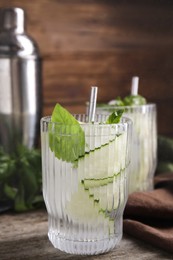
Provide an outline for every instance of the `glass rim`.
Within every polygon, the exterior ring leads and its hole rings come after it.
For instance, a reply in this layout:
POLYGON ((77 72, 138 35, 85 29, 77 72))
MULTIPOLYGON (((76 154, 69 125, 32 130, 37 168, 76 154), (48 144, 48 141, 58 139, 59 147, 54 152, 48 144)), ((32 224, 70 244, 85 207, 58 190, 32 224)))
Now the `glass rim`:
MULTIPOLYGON (((122 116, 121 120, 119 123, 109 124, 102 123, 96 122, 95 124, 91 123, 90 124, 87 122, 80 122, 78 121, 80 125, 86 126, 88 125, 92 126, 92 125, 96 127, 102 127, 115 126, 119 126, 132 125, 133 123, 133 122, 130 118, 126 116, 122 116), (123 119, 124 122, 122 122, 123 119)), ((53 124, 63 126, 61 125, 70 126, 75 126, 75 124, 65 124, 57 122, 51 122, 51 116, 49 115, 47 116, 45 116, 41 118, 40 122, 42 123, 53 124)), ((72 114, 73 116, 78 115, 88 116, 85 114, 72 114)), ((96 112, 96 117, 97 115, 101 115, 105 116, 105 114, 97 114, 96 112)))
POLYGON ((123 106, 113 105, 105 104, 105 105, 100 103, 100 105, 98 104, 96 108, 96 109, 103 108, 107 108, 105 109, 110 108, 121 109, 126 108, 130 109, 139 108, 137 109, 142 108, 140 109, 145 108, 156 108, 156 103, 149 103, 141 105, 135 105, 131 106, 129 105, 123 106))

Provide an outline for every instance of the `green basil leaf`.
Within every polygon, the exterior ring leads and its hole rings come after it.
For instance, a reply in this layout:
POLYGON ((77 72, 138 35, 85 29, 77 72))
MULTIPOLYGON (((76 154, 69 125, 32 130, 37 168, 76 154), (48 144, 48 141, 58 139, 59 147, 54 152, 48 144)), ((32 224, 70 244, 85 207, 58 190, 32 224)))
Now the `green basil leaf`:
POLYGON ((107 124, 114 124, 119 123, 121 118, 124 111, 125 110, 120 109, 122 110, 116 110, 111 114, 110 115, 107 120, 106 123, 107 124))
POLYGON ((49 144, 50 148, 55 154, 57 158, 67 162, 75 162, 79 157, 84 155, 85 151, 85 136, 84 132, 79 123, 68 111, 59 104, 56 104, 52 114, 51 121, 53 124, 50 123, 49 128, 49 144))
POLYGON ((5 184, 4 187, 4 191, 7 197, 13 200, 15 199, 17 193, 17 189, 13 187, 8 185, 9 184, 5 184))
POLYGON ((29 209, 26 204, 25 199, 25 188, 22 183, 21 181, 18 186, 19 189, 16 195, 14 202, 14 207, 15 211, 20 212, 25 211, 29 209))
POLYGON ((140 95, 130 95, 124 98, 124 105, 128 106, 139 105, 145 105, 147 103, 145 98, 140 95))

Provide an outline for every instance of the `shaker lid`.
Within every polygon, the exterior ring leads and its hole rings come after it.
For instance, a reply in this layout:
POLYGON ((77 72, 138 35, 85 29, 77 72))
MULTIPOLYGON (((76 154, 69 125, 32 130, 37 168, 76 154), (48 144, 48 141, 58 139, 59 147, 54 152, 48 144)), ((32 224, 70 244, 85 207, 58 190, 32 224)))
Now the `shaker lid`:
POLYGON ((0 31, 12 31, 19 34, 24 33, 24 21, 25 17, 24 10, 20 8, 4 8, 0 9, 1 14, 0 15, 0 31))

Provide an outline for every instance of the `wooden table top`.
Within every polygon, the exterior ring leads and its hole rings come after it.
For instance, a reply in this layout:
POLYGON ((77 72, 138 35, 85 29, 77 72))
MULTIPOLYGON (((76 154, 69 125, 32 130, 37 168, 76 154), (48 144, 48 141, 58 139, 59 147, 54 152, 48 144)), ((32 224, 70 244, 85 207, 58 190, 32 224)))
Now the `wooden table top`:
POLYGON ((108 253, 100 255, 94 256, 79 256, 67 254, 55 249, 49 241, 47 235, 47 214, 45 210, 38 210, 36 211, 19 214, 6 213, 0 215, 0 259, 3 260, 36 260, 42 260, 40 259, 50 260, 54 259, 63 260, 71 259, 76 260, 84 259, 95 260, 103 260, 124 259, 133 260, 138 259, 142 260, 159 259, 173 259, 173 256, 164 251, 146 244, 141 241, 138 241, 131 237, 124 235, 124 236, 119 246, 112 251, 108 253))

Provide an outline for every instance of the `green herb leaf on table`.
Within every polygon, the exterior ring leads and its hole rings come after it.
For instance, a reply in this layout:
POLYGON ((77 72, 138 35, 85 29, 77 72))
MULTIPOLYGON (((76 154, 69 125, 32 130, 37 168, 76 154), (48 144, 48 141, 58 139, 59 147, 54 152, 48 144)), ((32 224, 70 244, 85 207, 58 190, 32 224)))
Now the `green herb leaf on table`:
POLYGON ((49 128, 49 144, 50 148, 57 158, 67 162, 71 162, 73 163, 78 160, 78 158, 84 155, 85 151, 85 136, 84 132, 79 123, 68 111, 59 104, 56 104, 52 114, 51 121, 53 124, 50 123, 49 128))
POLYGON ((159 173, 169 172, 173 172, 173 138, 171 138, 167 136, 158 135, 158 162, 156 172, 159 173))
POLYGON ((156 173, 157 172, 158 173, 162 173, 167 172, 165 173, 169 172, 173 172, 173 160, 172 162, 166 161, 159 161, 157 165, 156 173))
POLYGON ((165 161, 173 163, 173 138, 172 138, 165 136, 159 135, 158 138, 158 157, 159 161, 165 161))
POLYGON ((0 149, 0 183, 4 181, 5 181, 10 178, 10 177, 13 173, 15 166, 15 161, 9 154, 5 153, 2 147, 0 149))
POLYGON ((29 210, 43 205, 42 190, 41 162, 41 155, 40 150, 33 149, 29 149, 22 145, 18 147, 16 152, 12 154, 7 154, 1 147, 0 152, 0 213, 10 208, 18 212, 29 210))

